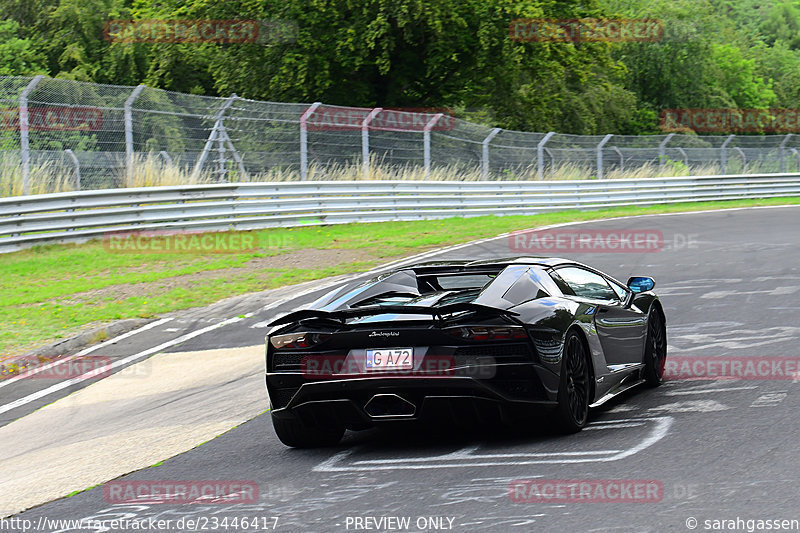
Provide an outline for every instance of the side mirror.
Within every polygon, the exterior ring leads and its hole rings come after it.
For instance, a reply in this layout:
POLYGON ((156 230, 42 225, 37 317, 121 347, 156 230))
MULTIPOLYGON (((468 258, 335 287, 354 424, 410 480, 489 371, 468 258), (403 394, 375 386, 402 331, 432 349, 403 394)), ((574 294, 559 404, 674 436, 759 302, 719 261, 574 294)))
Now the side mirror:
POLYGON ((635 277, 630 277, 627 283, 628 288, 634 293, 639 293, 648 291, 652 290, 655 286, 655 282, 653 278, 641 276, 635 277))

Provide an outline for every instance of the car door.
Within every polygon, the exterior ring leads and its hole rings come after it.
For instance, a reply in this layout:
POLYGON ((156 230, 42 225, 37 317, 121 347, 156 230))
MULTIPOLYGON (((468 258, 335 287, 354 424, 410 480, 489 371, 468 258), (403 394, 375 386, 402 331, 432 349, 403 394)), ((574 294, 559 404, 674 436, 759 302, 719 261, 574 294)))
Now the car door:
POLYGON ((644 337, 646 333, 646 315, 634 306, 626 307, 625 302, 628 296, 627 289, 617 284, 596 272, 577 266, 560 267, 555 272, 574 294, 575 298, 595 305, 595 324, 607 363, 611 367, 641 362, 644 337))

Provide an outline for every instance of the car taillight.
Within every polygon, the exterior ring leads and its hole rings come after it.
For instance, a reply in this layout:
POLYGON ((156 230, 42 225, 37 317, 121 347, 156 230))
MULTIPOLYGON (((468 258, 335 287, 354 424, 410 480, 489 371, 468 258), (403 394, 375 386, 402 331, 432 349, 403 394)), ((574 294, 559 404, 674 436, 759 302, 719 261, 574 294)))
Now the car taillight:
POLYGON ((517 326, 489 327, 479 327, 458 327, 450 329, 448 333, 454 336, 465 339, 479 341, 500 340, 527 339, 528 337, 523 327, 517 326))
POLYGON ((326 340, 331 334, 321 333, 300 332, 278 335, 269 337, 269 341, 275 349, 304 349, 312 347, 326 340))

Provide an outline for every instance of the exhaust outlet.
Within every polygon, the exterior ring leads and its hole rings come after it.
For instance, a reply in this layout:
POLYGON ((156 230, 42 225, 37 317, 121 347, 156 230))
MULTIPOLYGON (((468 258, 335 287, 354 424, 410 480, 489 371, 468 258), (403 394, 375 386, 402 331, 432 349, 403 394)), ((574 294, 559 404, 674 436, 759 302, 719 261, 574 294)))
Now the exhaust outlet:
POLYGON ((371 418, 398 417, 412 417, 416 411, 416 406, 409 401, 395 394, 375 394, 365 405, 364 410, 371 418))

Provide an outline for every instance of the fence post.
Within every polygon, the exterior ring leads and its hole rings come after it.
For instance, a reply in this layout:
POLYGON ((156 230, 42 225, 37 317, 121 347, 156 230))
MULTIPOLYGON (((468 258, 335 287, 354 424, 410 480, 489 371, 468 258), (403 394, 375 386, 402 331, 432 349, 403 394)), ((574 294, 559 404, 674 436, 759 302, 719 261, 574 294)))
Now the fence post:
POLYGON ((786 168, 785 161, 785 148, 787 143, 793 134, 789 133, 784 138, 781 143, 779 148, 780 166, 780 173, 784 173, 786 168))
MULTIPOLYGON (((554 134, 556 133, 551 131, 546 134, 540 141, 537 145, 537 178, 541 180, 544 176, 544 151, 545 145, 554 134)), ((551 158, 551 165, 553 164, 552 157, 551 158)))
POLYGON ((44 75, 38 75, 32 79, 20 95, 19 100, 20 132, 20 143, 23 186, 23 195, 30 195, 30 160, 29 137, 29 118, 27 101, 28 96, 45 77, 44 75))
POLYGON ((225 135, 222 134, 226 132, 220 119, 220 129, 219 129, 216 137, 217 147, 217 176, 216 181, 219 182, 227 181, 227 174, 225 166, 226 161, 225 156, 225 135))
POLYGON ((423 156, 424 170, 424 175, 425 179, 428 179, 430 172, 431 158, 430 135, 431 130, 444 115, 443 113, 437 113, 425 126, 423 132, 423 143, 424 152, 423 156))
POLYGON ((494 137, 501 131, 501 128, 494 128, 489 134, 482 142, 482 175, 484 180, 488 180, 489 176, 489 144, 494 137))
POLYGON ((726 174, 727 162, 727 157, 725 149, 730 142, 736 136, 732 133, 724 142, 721 146, 720 151, 721 174, 724 175, 726 174))
POLYGON ((144 85, 138 85, 127 98, 124 104, 124 127, 126 158, 126 187, 132 187, 133 183, 134 149, 133 140, 132 105, 145 87, 144 85))
POLYGON ((374 108, 362 122, 361 126, 362 136, 362 171, 363 179, 368 180, 369 178, 369 169, 370 165, 369 156, 369 136, 368 127, 373 118, 379 114, 382 110, 382 108, 374 108))
POLYGON ((670 140, 674 137, 675 133, 669 133, 666 137, 659 145, 659 169, 663 169, 665 162, 665 150, 666 146, 670 140))
POLYGON ((77 191, 81 191, 81 178, 79 161, 74 153, 71 149, 65 149, 64 151, 71 159, 73 163, 75 170, 75 188, 77 191))
POLYGON ((602 150, 604 146, 613 136, 613 134, 607 134, 600 142, 597 146, 597 179, 603 179, 603 163, 602 150))
POLYGON ((300 122, 300 178, 303 182, 308 179, 308 168, 307 123, 308 118, 312 115, 321 104, 321 102, 315 102, 301 115, 300 122))
POLYGON ((234 92, 225 102, 215 116, 215 123, 198 160, 195 164, 191 175, 194 180, 198 177, 207 156, 215 140, 221 135, 220 128, 222 124, 222 119, 226 110, 232 105, 237 96, 234 92))

